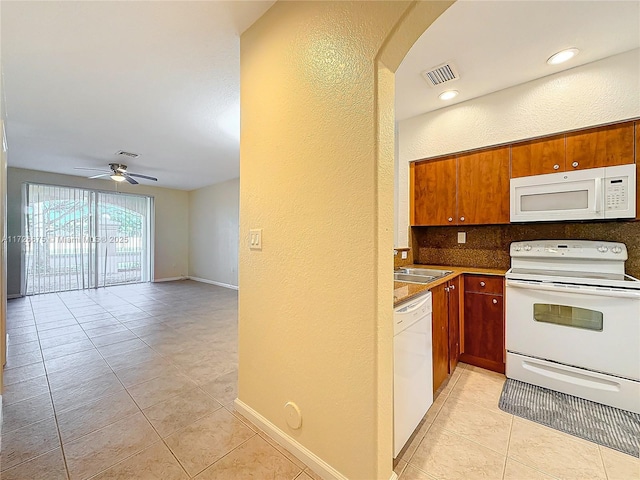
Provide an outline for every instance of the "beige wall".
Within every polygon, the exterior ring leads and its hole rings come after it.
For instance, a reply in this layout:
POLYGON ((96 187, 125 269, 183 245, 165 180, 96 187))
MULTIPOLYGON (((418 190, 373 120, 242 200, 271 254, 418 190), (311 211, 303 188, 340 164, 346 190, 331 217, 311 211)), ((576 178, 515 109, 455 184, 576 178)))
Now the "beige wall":
POLYGON ((239 301, 239 400, 343 475, 352 479, 389 479, 392 473, 392 362, 393 130, 393 72, 416 37, 451 3, 434 2, 278 2, 241 37, 241 115, 239 301), (302 411, 302 427, 296 431, 286 424, 284 404, 293 401, 302 411), (251 251, 246 247, 250 228, 263 228, 262 251, 251 251))
POLYGON ((632 118, 640 116, 640 48, 574 68, 400 122, 398 126, 399 142, 396 228, 397 232, 396 247, 408 246, 409 205, 408 166, 410 161, 570 130, 632 118))
POLYGON ((239 178, 231 180, 189 192, 189 276, 210 281, 224 285, 238 286, 237 270, 238 266, 239 178))
MULTIPOLYGON (((6 238, 6 210, 7 188, 7 149, 5 127, 5 116, 2 87, 0 90, 0 142, 3 142, 0 146, 0 238, 3 242, 0 246, 0 410, 2 407, 3 377, 3 367, 6 362, 6 312, 7 290, 7 265, 6 260, 7 256, 5 236, 6 238)), ((0 430, 2 425, 2 414, 0 411, 0 430)))
MULTIPOLYGON (((136 193, 153 196, 155 205, 154 280, 185 276, 188 272, 188 209, 189 205, 188 192, 184 191, 141 185, 118 184, 119 191, 130 193, 136 193)), ((28 182, 114 191, 115 183, 109 180, 92 180, 85 178, 17 168, 8 168, 7 236, 21 235, 21 214, 22 184, 28 182)), ((20 294, 20 243, 8 243, 8 295, 20 294)))

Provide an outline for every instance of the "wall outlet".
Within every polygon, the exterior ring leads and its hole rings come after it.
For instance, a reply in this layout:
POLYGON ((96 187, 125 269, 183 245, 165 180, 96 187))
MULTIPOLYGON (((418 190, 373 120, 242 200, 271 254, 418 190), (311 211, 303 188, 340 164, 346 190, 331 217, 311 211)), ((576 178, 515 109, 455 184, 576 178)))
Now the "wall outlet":
POLYGON ((401 259, 407 259, 408 255, 408 252, 406 251, 402 251, 401 254, 401 259))
POLYGON ((458 242, 459 244, 463 244, 466 243, 466 232, 458 232, 458 242))
POLYGON ((251 250, 261 250, 262 248, 261 235, 262 237, 262 229, 250 229, 249 242, 249 246, 251 250))

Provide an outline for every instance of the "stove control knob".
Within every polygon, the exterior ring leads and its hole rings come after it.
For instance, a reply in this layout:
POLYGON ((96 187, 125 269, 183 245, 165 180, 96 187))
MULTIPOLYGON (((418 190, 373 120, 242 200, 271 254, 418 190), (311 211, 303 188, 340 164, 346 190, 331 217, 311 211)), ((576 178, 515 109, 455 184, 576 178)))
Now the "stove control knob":
POLYGON ((527 245, 524 246, 524 250, 526 251, 530 251, 532 250, 532 246, 527 244, 527 245))
POLYGON ((520 245, 516 245, 513 247, 514 251, 521 251, 522 247, 520 245))
POLYGON ((608 247, 603 245, 597 248, 598 251, 602 253, 606 253, 608 251, 608 247))
POLYGON ((613 246, 611 250, 614 254, 620 254, 622 252, 622 248, 618 246, 613 246))

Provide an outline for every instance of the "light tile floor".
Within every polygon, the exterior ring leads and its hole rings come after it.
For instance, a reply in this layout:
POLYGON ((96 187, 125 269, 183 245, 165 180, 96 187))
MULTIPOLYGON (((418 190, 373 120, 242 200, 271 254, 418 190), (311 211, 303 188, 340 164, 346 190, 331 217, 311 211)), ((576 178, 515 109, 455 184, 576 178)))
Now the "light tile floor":
POLYGON ((555 479, 578 480, 640 480, 640 459, 621 453, 503 412, 497 407, 505 376, 460 363, 416 431, 397 459, 395 469, 401 480, 438 480, 461 479, 548 480, 555 479))
POLYGON ((114 479, 199 479, 274 478, 306 480, 317 478, 307 467, 234 411, 233 402, 237 394, 237 292, 191 281, 130 285, 90 291, 42 295, 12 300, 8 304, 8 359, 6 367, 0 459, 0 476, 3 480, 114 479))
MULTIPOLYGON (((189 281, 158 284, 147 284, 29 297, 8 302, 8 363, 6 368, 0 460, 0 477, 5 480, 110 479, 218 479, 265 478, 312 480, 320 478, 233 410, 237 381, 237 295, 234 291, 189 281)), ((571 480, 603 479, 612 480, 640 479, 639 460, 499 411, 497 404, 504 376, 461 364, 437 399, 397 462, 396 471, 402 480, 486 478, 516 480, 561 478, 571 480)))

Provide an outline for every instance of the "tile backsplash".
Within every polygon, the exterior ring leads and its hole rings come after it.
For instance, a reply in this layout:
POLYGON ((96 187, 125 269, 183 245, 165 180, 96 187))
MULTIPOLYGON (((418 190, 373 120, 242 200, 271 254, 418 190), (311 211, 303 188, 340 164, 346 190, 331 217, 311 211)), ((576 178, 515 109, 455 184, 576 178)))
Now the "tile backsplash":
POLYGON ((611 222, 567 223, 540 223, 497 225, 442 227, 413 227, 412 231, 414 259, 416 263, 425 264, 495 268, 508 269, 510 265, 509 246, 512 241, 570 239, 613 241, 625 243, 630 256, 626 263, 626 273, 640 279, 640 221, 609 221, 611 222), (466 244, 457 244, 457 232, 466 232, 466 244))
POLYGON ((404 266, 413 264, 414 260, 413 255, 413 249, 406 249, 394 249, 394 269, 404 266), (402 251, 407 252, 407 259, 402 259, 402 251))

